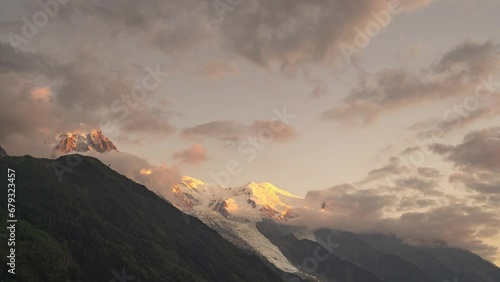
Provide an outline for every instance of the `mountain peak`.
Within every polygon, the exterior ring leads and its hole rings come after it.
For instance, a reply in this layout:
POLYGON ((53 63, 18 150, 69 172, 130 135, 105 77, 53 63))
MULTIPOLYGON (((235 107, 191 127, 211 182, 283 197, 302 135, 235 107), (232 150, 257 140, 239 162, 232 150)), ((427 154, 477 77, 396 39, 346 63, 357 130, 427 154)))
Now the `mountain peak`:
POLYGON ((246 220, 254 220, 258 221, 264 217, 279 220, 286 220, 299 216, 292 211, 292 207, 301 206, 301 201, 304 199, 279 188, 268 182, 263 182, 259 183, 251 182, 243 186, 226 188, 215 184, 208 184, 198 179, 184 175, 181 182, 172 186, 173 193, 169 196, 169 201, 184 211, 191 213, 204 213, 211 210, 218 212, 226 218, 233 217, 237 217, 246 220))
POLYGON ((60 140, 58 145, 55 146, 54 150, 59 151, 63 153, 76 152, 85 152, 89 151, 94 150, 101 153, 107 152, 113 150, 117 151, 117 147, 104 135, 100 129, 92 129, 89 133, 85 134, 78 131, 72 132, 67 132, 59 135, 60 140))
POLYGON ((206 183, 200 180, 193 177, 187 176, 183 176, 182 178, 182 182, 186 184, 188 186, 192 188, 197 188, 197 187, 206 185, 206 183))
POLYGON ((253 182, 249 182, 246 186, 250 188, 254 194, 266 193, 266 194, 270 193, 275 194, 279 194, 290 197, 295 198, 302 198, 300 197, 295 195, 285 190, 279 188, 268 182, 263 182, 257 183, 253 182))

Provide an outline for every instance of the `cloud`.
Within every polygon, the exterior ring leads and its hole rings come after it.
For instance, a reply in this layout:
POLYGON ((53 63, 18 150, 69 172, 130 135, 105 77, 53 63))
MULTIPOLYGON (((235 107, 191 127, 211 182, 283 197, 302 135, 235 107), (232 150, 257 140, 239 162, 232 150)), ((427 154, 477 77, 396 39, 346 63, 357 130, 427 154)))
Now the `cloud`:
POLYGON ((238 74, 239 73, 239 69, 237 65, 233 62, 217 61, 212 61, 202 66, 195 74, 195 75, 205 77, 216 78, 221 77, 238 74))
POLYGON ((391 157, 389 161, 391 162, 387 165, 383 167, 371 170, 365 178, 360 182, 358 183, 362 184, 367 183, 371 181, 383 179, 389 179, 387 178, 393 175, 398 175, 409 171, 409 170, 405 165, 401 164, 401 163, 400 159, 395 157, 391 157))
POLYGON ((408 243, 429 246, 439 244, 465 248, 492 259, 498 254, 498 248, 490 244, 500 233, 500 220, 498 206, 498 186, 500 179, 496 174, 478 174, 457 173, 450 176, 450 183, 466 184, 469 189, 475 189, 472 194, 457 188, 450 190, 444 188, 443 173, 434 168, 424 167, 410 167, 402 163, 398 158, 392 157, 387 165, 369 172, 363 180, 353 184, 338 185, 325 190, 314 190, 307 193, 304 200, 305 206, 294 210, 302 216, 287 221, 289 224, 308 227, 314 229, 323 227, 362 233, 380 233, 398 236, 408 243))
POLYGON ((426 239, 422 242, 431 242, 437 239, 444 240, 448 245, 455 246, 460 246, 467 249, 475 251, 486 257, 491 257, 496 254, 497 248, 484 243, 480 238, 494 238, 498 233, 500 226, 500 221, 495 212, 487 211, 478 206, 470 206, 463 203, 459 204, 440 207, 435 208, 427 212, 411 212, 403 214, 397 221, 389 221, 384 225, 390 230, 394 230, 396 234, 411 242, 423 241, 420 238, 426 239), (489 236, 483 236, 483 234, 489 234, 489 236))
POLYGON ((443 155, 444 154, 446 154, 452 150, 453 146, 441 144, 436 143, 434 144, 429 145, 429 150, 435 153, 443 155))
MULTIPOLYGON (((0 89, 2 89, 2 103, 0 103, 0 141, 13 154, 25 154, 28 148, 35 151, 28 151, 35 155, 46 149, 45 158, 50 151, 50 147, 41 145, 43 141, 52 140, 53 136, 61 132, 65 132, 67 128, 80 125, 74 119, 80 115, 77 110, 71 117, 63 108, 58 105, 53 96, 53 85, 50 80, 52 75, 50 69, 51 59, 39 54, 24 52, 19 50, 15 52, 9 44, 0 41, 0 89)), ((93 121, 94 117, 90 115, 88 121, 93 121)))
POLYGON ((382 195, 374 189, 357 190, 349 186, 342 185, 333 187, 327 190, 319 191, 310 191, 307 193, 305 198, 308 204, 312 206, 315 205, 318 207, 325 203, 327 209, 331 210, 334 214, 349 217, 353 217, 359 220, 363 220, 376 218, 380 216, 384 207, 391 204, 396 199, 390 196, 382 195))
MULTIPOLYGON (((292 64, 301 64, 313 62, 322 63, 336 61, 341 53, 339 43, 345 41, 351 41, 355 34, 354 27, 363 28, 368 21, 373 21, 373 13, 386 10, 389 4, 387 0, 362 0, 358 1, 342 0, 337 1, 319 0, 315 1, 285 0, 267 1, 247 0, 224 11, 211 1, 181 0, 166 1, 156 0, 141 3, 131 0, 112 0, 103 2, 97 1, 74 0, 67 3, 52 22, 67 26, 74 18, 87 19, 79 22, 79 29, 86 23, 89 27, 100 26, 101 32, 117 38, 126 35, 136 37, 142 44, 172 55, 185 54, 191 51, 196 51, 202 43, 208 46, 215 40, 222 43, 217 47, 262 66, 288 61, 292 64)), ((396 2, 405 11, 410 12, 416 8, 428 5, 432 0, 401 0, 396 2)), ((31 4, 31 9, 38 8, 35 4, 31 4)))
POLYGON ((445 134, 454 131, 452 130, 463 128, 479 120, 487 118, 491 118, 499 114, 500 114, 500 104, 497 104, 496 100, 492 100, 487 101, 486 105, 482 105, 476 110, 468 112, 463 116, 458 116, 458 113, 455 117, 447 118, 443 118, 442 120, 438 121, 435 120, 431 121, 420 122, 410 126, 410 129, 417 130, 417 137, 424 138, 432 138, 441 137, 445 134))
POLYGON ((465 173, 457 173, 450 175, 449 180, 450 183, 459 184, 464 184, 468 188, 477 192, 482 195, 491 195, 500 194, 500 177, 495 174, 490 174, 476 175, 469 173, 465 173))
POLYGON ((500 193, 500 131, 499 126, 471 132, 467 134, 461 143, 455 146, 451 145, 435 144, 431 146, 431 150, 436 153, 443 156, 444 159, 452 163, 457 171, 449 176, 449 182, 458 187, 462 186, 480 195, 494 195, 500 193))
POLYGON ((16 51, 9 43, 0 41, 0 74, 16 73, 29 72, 34 72, 39 71, 44 68, 43 62, 43 58, 35 54, 26 52, 16 51))
POLYGON ((424 198, 406 197, 402 197, 399 204, 399 208, 403 211, 419 209, 426 208, 430 208, 436 204, 436 201, 434 200, 424 198))
POLYGON ((420 167, 417 169, 419 174, 427 178, 436 178, 441 177, 441 173, 437 169, 426 167, 420 167))
POLYGON ((315 85, 314 87, 308 95, 306 99, 306 101, 309 101, 320 98, 326 95, 327 95, 327 91, 326 86, 324 81, 316 80, 314 81, 313 81, 315 85))
POLYGON ((3 101, 0 107, 0 142, 15 154, 24 154, 28 148, 32 149, 29 154, 46 157, 51 153, 50 146, 34 145, 34 141, 40 144, 52 141, 53 137, 62 132, 77 130, 84 124, 90 128, 96 128, 110 120, 116 121, 117 136, 124 133, 135 135, 153 134, 168 135, 174 132, 175 128, 169 123, 169 116, 165 110, 161 111, 154 107, 147 107, 147 103, 137 107, 128 107, 129 113, 126 119, 116 119, 113 107, 114 102, 122 99, 124 94, 130 94, 135 85, 123 76, 107 70, 100 64, 96 64, 99 60, 91 54, 77 49, 70 59, 61 60, 61 57, 53 57, 39 50, 35 53, 21 50, 15 50, 6 42, 0 42, 0 85, 3 101))
POLYGON ((248 127, 248 134, 254 135, 256 136, 262 134, 268 134, 272 136, 274 142, 285 143, 292 141, 296 139, 298 135, 294 128, 280 121, 255 120, 253 124, 248 127))
POLYGON ((100 154, 95 152, 90 152, 89 155, 99 159, 105 164, 109 165, 114 170, 128 177, 129 178, 142 184, 155 193, 168 199, 172 192, 171 186, 174 184, 180 183, 182 177, 176 167, 172 167, 170 168, 165 165, 159 167, 149 163, 147 159, 136 156, 132 154, 121 152, 108 152, 104 154, 100 154))
POLYGON ((421 56, 422 52, 426 47, 424 43, 420 41, 415 44, 411 46, 400 51, 398 55, 398 59, 403 62, 406 63, 406 62, 418 59, 421 56))
POLYGON ((443 193, 434 188, 438 187, 435 181, 423 179, 416 177, 410 177, 406 178, 401 178, 396 180, 395 182, 396 186, 400 189, 413 189, 422 193, 422 194, 433 195, 440 195, 443 193))
POLYGON ((443 135, 457 129, 463 128, 469 126, 477 121, 488 118, 492 118, 500 114, 500 105, 498 97, 500 92, 499 83, 493 80, 493 76, 491 74, 488 78, 484 78, 477 85, 474 91, 454 104, 443 112, 441 119, 433 119, 416 123, 410 126, 409 129, 417 132, 417 136, 421 138, 442 138, 443 135))
POLYGON ((37 87, 31 91, 31 97, 34 101, 45 102, 49 102, 51 99, 51 91, 49 88, 43 87, 37 87))
POLYGON ((471 41, 467 41, 457 46, 443 55, 434 67, 437 73, 450 72, 454 72, 454 70, 458 68, 462 73, 464 72, 472 76, 487 75, 493 71, 498 70, 499 62, 498 64, 499 46, 491 41, 488 41, 482 44, 471 41))
MULTIPOLYGON (((368 21, 373 20, 372 13, 387 9, 388 2, 380 0, 372 1, 365 0, 353 2, 348 0, 334 1, 323 0, 317 1, 280 0, 276 1, 248 1, 240 5, 230 12, 226 12, 221 29, 222 37, 227 41, 233 51, 247 59, 261 65, 268 65, 272 62, 280 63, 285 61, 290 64, 308 62, 327 62, 337 59, 340 52, 339 43, 345 40, 351 40, 354 35, 353 29, 358 26, 363 27, 368 21)), ((427 4, 432 1, 400 1, 402 9, 413 8, 427 4)))
POLYGON ((149 136, 154 135, 163 136, 167 136, 175 132, 176 128, 169 122, 168 117, 171 115, 167 112, 154 107, 139 107, 131 111, 130 117, 123 120, 120 125, 120 129, 121 129, 128 134, 132 133, 136 133, 143 134, 149 136))
POLYGON ((246 125, 233 121, 214 121, 199 125, 183 129, 178 135, 182 138, 197 141, 203 140, 207 138, 211 138, 226 141, 238 142, 245 138, 252 136, 256 136, 260 134, 267 135, 272 135, 274 141, 280 143, 285 143, 297 139, 297 133, 293 127, 278 120, 274 121, 260 120, 255 120, 252 124, 246 125))
POLYGON ((474 92, 482 77, 486 77, 500 70, 498 55, 500 50, 498 45, 489 41, 482 44, 470 41, 466 41, 447 52, 434 64, 418 72, 413 72, 400 68, 387 68, 377 72, 370 78, 362 77, 356 86, 352 88, 341 104, 323 112, 322 117, 327 120, 348 124, 368 125, 373 122, 381 115, 400 108, 413 106, 424 102, 440 100, 452 97, 458 97, 474 92))
POLYGON ((159 50, 171 55, 186 53, 186 51, 195 49, 200 40, 208 40, 213 32, 210 22, 213 18, 213 5, 210 1, 203 2, 192 0, 178 0, 168 1, 154 0, 141 3, 131 0, 112 0, 104 2, 98 1, 72 0, 61 11, 58 18, 65 24, 75 17, 83 17, 87 22, 83 21, 80 26, 84 23, 90 26, 96 22, 101 26, 101 33, 107 34, 111 37, 117 37, 125 35, 133 36, 149 48, 159 50))
POLYGON ((485 209, 478 203, 470 204, 471 200, 457 200, 449 196, 437 196, 433 198, 409 196, 399 193, 388 193, 375 189, 354 189, 350 191, 344 191, 335 187, 327 190, 310 192, 305 197, 307 208, 296 210, 302 216, 289 220, 289 224, 308 227, 314 229, 323 227, 362 233, 380 233, 399 236, 408 243, 432 246, 437 242, 448 245, 468 249, 488 258, 494 258, 497 254, 497 247, 487 244, 487 240, 493 239, 500 234, 500 218, 497 216, 498 212, 490 209, 485 209))
POLYGON ((198 165, 205 161, 209 159, 206 153, 206 149, 200 144, 196 144, 194 145, 188 149, 174 153, 173 158, 175 160, 180 161, 178 162, 194 165, 198 165))
POLYGON ((435 144, 431 146, 432 151, 445 156, 445 159, 454 163, 456 167, 490 171, 500 171, 500 127, 495 127, 472 132, 466 135, 462 143, 458 145, 454 146, 439 144, 435 144))
POLYGON ((247 127, 243 125, 233 121, 214 121, 194 126, 183 129, 180 133, 180 137, 188 139, 198 140, 206 138, 227 139, 235 138, 235 137, 243 135, 246 131, 247 127))
POLYGON ((421 150, 419 146, 410 146, 412 147, 408 147, 400 154, 405 155, 410 154, 414 152, 420 151, 421 150))

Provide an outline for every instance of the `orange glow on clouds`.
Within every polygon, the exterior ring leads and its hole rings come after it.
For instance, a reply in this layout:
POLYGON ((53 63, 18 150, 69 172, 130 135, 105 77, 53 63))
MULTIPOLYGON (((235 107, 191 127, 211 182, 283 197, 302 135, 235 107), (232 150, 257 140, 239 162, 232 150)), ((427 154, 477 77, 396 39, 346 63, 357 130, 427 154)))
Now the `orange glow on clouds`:
POLYGON ((46 102, 50 101, 51 92, 49 88, 45 87, 37 87, 31 91, 31 98, 35 101, 39 101, 46 102))
POLYGON ((152 172, 152 170, 150 169, 141 169, 140 172, 141 175, 150 175, 152 172))

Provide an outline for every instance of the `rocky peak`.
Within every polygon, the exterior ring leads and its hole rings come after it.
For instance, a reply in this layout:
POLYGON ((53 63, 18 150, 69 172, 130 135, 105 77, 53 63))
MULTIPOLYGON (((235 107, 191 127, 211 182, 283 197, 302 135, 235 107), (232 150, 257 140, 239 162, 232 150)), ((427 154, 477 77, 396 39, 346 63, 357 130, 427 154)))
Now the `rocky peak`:
POLYGON ((103 135, 101 130, 99 129, 94 129, 88 134, 87 135, 87 139, 89 144, 92 148, 94 150, 102 153, 105 152, 113 150, 117 151, 116 147, 107 137, 103 135))
POLYGON ((87 134, 76 132, 69 132, 59 135, 60 141, 56 146, 54 150, 59 151, 62 153, 77 152, 86 152, 92 150, 102 153, 107 152, 113 150, 117 150, 116 146, 104 135, 100 129, 95 129, 87 134))

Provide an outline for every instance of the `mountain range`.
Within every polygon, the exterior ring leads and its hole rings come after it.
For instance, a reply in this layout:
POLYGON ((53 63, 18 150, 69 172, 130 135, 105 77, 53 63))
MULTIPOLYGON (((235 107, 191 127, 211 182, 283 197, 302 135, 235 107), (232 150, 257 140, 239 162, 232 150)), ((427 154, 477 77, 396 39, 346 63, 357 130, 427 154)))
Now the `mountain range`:
MULTIPOLYGON (((97 159, 81 155, 82 162, 61 180, 52 169, 54 163, 64 164, 64 157, 55 160, 35 158, 28 156, 18 157, 3 155, 0 159, 0 169, 6 171, 8 167, 16 171, 16 205, 18 223, 17 254, 18 261, 17 280, 3 274, 1 281, 119 281, 125 273, 133 281, 257 281, 418 282, 500 282, 500 269, 493 264, 466 250, 441 246, 426 247, 409 245, 402 240, 389 234, 356 234, 342 230, 322 229, 311 230, 305 227, 290 225, 289 221, 301 216, 294 208, 305 204, 303 199, 269 183, 248 183, 240 187, 228 188, 206 183, 191 177, 183 177, 181 182, 166 188, 172 191, 166 199, 143 186, 114 171, 97 159)), ((5 231, 7 189, 0 189, 0 223, 5 231)), ((5 248, 0 248, 0 270, 6 267, 5 248)), ((1 178, 0 185, 7 188, 7 179, 1 178)))
POLYGON ((100 129, 92 129, 89 133, 73 132, 69 132, 61 134, 57 137, 60 139, 54 150, 62 153, 79 152, 86 152, 94 150, 100 153, 107 152, 113 150, 117 151, 117 147, 105 136, 100 129))
MULTIPOLYGON (((18 264, 15 279, 6 272, 6 247, 1 248, 1 281, 107 281, 124 281, 116 277, 125 273, 127 277, 134 277, 134 281, 280 281, 279 273, 273 266, 263 262, 254 254, 241 250, 221 237, 214 231, 197 219, 186 215, 146 188, 117 173, 96 159, 82 156, 82 162, 60 182, 51 167, 54 162, 64 165, 65 157, 54 160, 33 158, 29 156, 0 158, 0 170, 5 171, 9 168, 16 171, 17 251, 18 264)), ((1 230, 6 230, 7 208, 7 189, 0 189, 1 204, 0 213, 1 230)), ((7 187, 7 180, 4 176, 0 181, 2 187, 7 187)))
MULTIPOLYGON (((306 227, 288 225, 286 221, 301 216, 295 209, 306 205, 305 200, 269 183, 249 183, 240 187, 225 188, 215 184, 208 184, 191 177, 183 177, 181 183, 172 186, 172 195, 168 200, 184 212, 197 217, 239 247, 253 251, 283 271, 297 274, 301 277, 312 277, 318 281, 342 281, 433 282, 457 281, 464 282, 500 282, 500 269, 493 264, 466 250, 441 246, 418 247, 406 244, 401 240, 389 234, 356 234, 340 230, 322 229, 311 230, 306 227), (319 248, 328 255, 321 259, 313 257, 319 248), (422 259, 415 259, 415 252, 419 253, 418 257, 422 259), (306 267, 310 262, 316 267, 306 267)), ((305 208, 328 209, 324 206, 305 208)))

